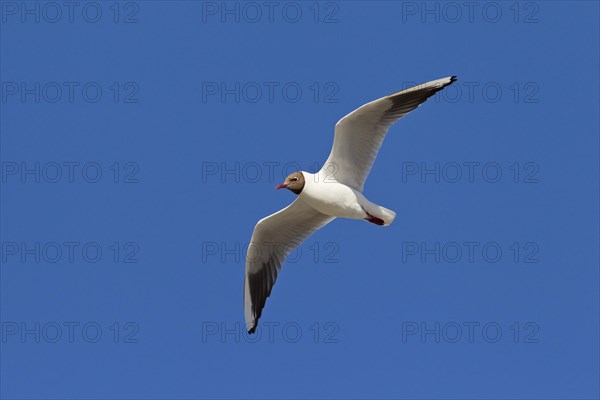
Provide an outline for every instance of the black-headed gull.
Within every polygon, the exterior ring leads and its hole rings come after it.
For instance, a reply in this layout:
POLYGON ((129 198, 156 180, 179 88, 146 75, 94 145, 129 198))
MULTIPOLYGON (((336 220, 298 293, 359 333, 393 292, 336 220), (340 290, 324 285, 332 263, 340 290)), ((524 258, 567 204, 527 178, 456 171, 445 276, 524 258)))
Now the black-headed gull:
POLYGON ((365 220, 378 225, 386 226, 392 223, 396 212, 370 202, 362 193, 363 187, 389 127, 395 122, 416 108, 434 94, 456 81, 456 76, 436 80, 398 92, 363 105, 340 120, 336 123, 333 147, 324 167, 315 174, 299 171, 292 173, 276 189, 287 188, 297 195, 296 200, 287 207, 259 221, 255 227, 247 253, 244 297, 246 326, 249 333, 254 333, 266 301, 269 296, 285 258, 310 235, 337 217, 365 220))

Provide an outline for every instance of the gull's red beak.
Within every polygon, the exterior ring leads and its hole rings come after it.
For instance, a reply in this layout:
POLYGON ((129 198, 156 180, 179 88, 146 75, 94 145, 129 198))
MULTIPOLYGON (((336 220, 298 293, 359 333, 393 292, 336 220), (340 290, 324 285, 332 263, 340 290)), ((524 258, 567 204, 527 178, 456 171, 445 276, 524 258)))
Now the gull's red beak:
POLYGON ((274 188, 277 189, 287 188, 287 184, 283 183, 278 185, 274 188))

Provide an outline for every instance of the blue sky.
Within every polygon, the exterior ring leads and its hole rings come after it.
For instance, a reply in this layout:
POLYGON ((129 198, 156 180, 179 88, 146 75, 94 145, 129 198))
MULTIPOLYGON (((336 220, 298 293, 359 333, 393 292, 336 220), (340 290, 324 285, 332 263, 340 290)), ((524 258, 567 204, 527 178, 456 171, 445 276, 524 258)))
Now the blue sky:
POLYGON ((416 2, 232 2, 160 1, 56 3, 0 1, 1 250, 1 394, 3 398, 421 398, 425 399, 502 398, 599 398, 599 198, 599 7, 597 2, 416 2), (257 336, 244 334, 242 293, 245 249, 257 220, 291 203, 294 194, 272 188, 297 167, 313 172, 328 156, 336 121, 362 104, 408 86, 455 74, 460 80, 392 127, 364 189, 368 199, 398 212, 393 226, 383 228, 360 221, 336 220, 307 240, 286 264, 265 309, 257 336))

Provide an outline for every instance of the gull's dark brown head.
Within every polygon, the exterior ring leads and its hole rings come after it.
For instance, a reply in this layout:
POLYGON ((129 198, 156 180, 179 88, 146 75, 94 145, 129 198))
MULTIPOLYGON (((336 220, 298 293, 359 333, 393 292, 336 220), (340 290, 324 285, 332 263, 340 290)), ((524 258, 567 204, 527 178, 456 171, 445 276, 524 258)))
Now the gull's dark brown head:
POLYGON ((301 193, 305 185, 305 177, 301 171, 297 171, 287 176, 283 183, 276 186, 276 189, 280 189, 284 188, 288 189, 297 195, 301 193))

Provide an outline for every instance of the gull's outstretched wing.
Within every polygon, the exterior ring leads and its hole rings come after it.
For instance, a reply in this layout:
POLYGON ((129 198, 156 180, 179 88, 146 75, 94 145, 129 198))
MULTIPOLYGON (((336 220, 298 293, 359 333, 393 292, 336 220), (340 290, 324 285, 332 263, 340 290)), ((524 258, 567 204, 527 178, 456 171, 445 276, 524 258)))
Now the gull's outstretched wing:
POLYGON ((310 235, 335 218, 321 213, 311 207, 302 200, 298 198, 287 207, 271 215, 260 220, 255 227, 249 246, 246 258, 246 272, 244 294, 245 317, 248 333, 254 333, 266 301, 270 294, 282 265, 288 254, 297 247, 310 235))
POLYGON ((333 177, 337 181, 361 191, 389 127, 396 121, 415 109, 429 97, 456 81, 456 76, 436 80, 404 90, 368 103, 355 110, 338 121, 335 128, 335 134, 332 150, 323 168, 326 174, 333 177))

